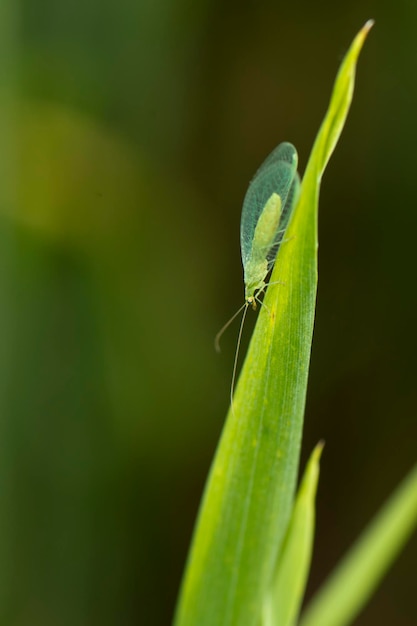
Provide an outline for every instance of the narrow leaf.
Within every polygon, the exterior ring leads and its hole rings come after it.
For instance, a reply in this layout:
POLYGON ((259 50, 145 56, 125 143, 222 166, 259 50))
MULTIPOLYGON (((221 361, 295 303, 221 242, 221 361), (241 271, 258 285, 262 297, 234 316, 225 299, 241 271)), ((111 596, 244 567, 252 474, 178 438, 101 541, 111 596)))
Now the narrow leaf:
POLYGON ((323 588, 313 599, 302 617, 301 626, 343 626, 351 623, 365 604, 384 575, 417 525, 417 465, 397 489, 357 542, 348 553, 323 588))
POLYGON ((310 565, 314 535, 315 515, 315 499, 319 474, 319 461, 323 445, 319 443, 315 448, 307 465, 298 493, 285 539, 277 562, 270 594, 265 604, 264 619, 263 626, 292 626, 295 622, 300 609, 310 565))
POLYGON ((356 60, 371 24, 367 24, 355 39, 340 69, 327 114, 319 133, 304 178, 299 202, 278 255, 271 281, 280 283, 269 287, 252 339, 206 487, 183 584, 175 622, 177 626, 257 626, 261 618, 263 604, 270 585, 279 549, 288 524, 292 506, 297 475, 314 317, 317 277, 317 213, 320 178, 345 121, 352 95, 356 60))

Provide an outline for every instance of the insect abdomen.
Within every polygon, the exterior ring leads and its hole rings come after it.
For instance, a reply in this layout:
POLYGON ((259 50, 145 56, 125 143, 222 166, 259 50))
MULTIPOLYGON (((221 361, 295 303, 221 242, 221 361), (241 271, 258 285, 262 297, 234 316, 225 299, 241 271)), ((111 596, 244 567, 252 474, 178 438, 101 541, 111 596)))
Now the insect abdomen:
POLYGON ((245 267, 246 298, 253 296, 254 292, 264 287, 264 280, 268 272, 268 262, 267 258, 269 250, 273 247, 279 225, 281 214, 281 198, 275 191, 270 197, 264 207, 259 217, 254 233, 250 257, 245 267))

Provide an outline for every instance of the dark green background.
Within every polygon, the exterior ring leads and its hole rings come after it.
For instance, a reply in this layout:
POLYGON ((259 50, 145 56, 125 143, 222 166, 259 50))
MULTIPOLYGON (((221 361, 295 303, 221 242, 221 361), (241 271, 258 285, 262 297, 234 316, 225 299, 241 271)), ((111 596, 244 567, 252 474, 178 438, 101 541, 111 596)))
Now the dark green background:
MULTIPOLYGON (((417 458, 416 287, 417 4, 411 2, 322 2, 147 0, 2 1, 0 12, 0 183, 0 623, 15 626, 169 625, 200 495, 227 408, 237 325, 224 338, 222 355, 215 355, 212 338, 243 299, 239 243, 240 205, 250 178, 269 151, 282 140, 292 141, 299 149, 301 173, 324 114, 337 68, 354 34, 370 16, 377 20, 360 60, 355 98, 345 131, 323 181, 320 216, 320 275, 317 313, 302 461, 321 437, 326 440, 318 499, 318 529, 309 594, 319 583, 417 458)), ((417 623, 415 588, 417 542, 414 538, 357 624, 407 626, 417 623)))

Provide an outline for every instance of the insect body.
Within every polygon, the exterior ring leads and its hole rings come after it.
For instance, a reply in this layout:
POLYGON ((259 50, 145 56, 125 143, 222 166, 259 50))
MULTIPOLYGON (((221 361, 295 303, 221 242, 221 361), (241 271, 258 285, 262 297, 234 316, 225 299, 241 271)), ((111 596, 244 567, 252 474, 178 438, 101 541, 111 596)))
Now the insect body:
POLYGON ((245 316, 250 304, 255 310, 258 296, 266 287, 265 278, 274 265, 278 250, 299 194, 300 180, 297 171, 298 158, 296 150, 292 144, 284 142, 278 145, 266 159, 256 173, 249 186, 243 202, 241 221, 241 250, 244 273, 245 295, 245 303, 223 327, 215 337, 215 350, 220 351, 219 341, 222 334, 243 308, 244 310, 239 335, 233 375, 234 379, 237 362, 237 357, 245 316))
POLYGON ((295 148, 291 143, 280 143, 267 158, 258 170, 250 184, 244 200, 241 219, 241 249, 244 272, 245 294, 245 303, 256 308, 256 294, 263 291, 266 285, 265 278, 273 266, 294 206, 299 195, 300 180, 297 172, 298 156, 295 148))

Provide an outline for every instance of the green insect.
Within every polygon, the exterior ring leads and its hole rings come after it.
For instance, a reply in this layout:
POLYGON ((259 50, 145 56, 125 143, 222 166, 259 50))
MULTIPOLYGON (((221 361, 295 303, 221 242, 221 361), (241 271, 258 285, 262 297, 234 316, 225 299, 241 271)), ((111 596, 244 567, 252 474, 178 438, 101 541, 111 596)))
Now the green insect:
POLYGON ((245 309, 241 324, 238 341, 239 348, 242 329, 248 306, 256 309, 256 303, 267 285, 265 279, 273 266, 293 210, 299 196, 300 180, 297 170, 298 156, 295 148, 291 143, 283 142, 277 146, 258 169, 248 188, 243 203, 240 234, 245 290, 245 301, 243 305, 218 333, 215 340, 215 347, 219 352, 219 339, 229 325, 241 311, 245 309))
POLYGON ((261 293, 266 287, 265 278, 273 266, 294 206, 299 195, 300 180, 297 172, 298 158, 295 147, 289 143, 281 143, 267 158, 258 170, 249 186, 244 200, 241 219, 241 249, 244 272, 245 294, 245 303, 256 307, 257 294, 261 293))

